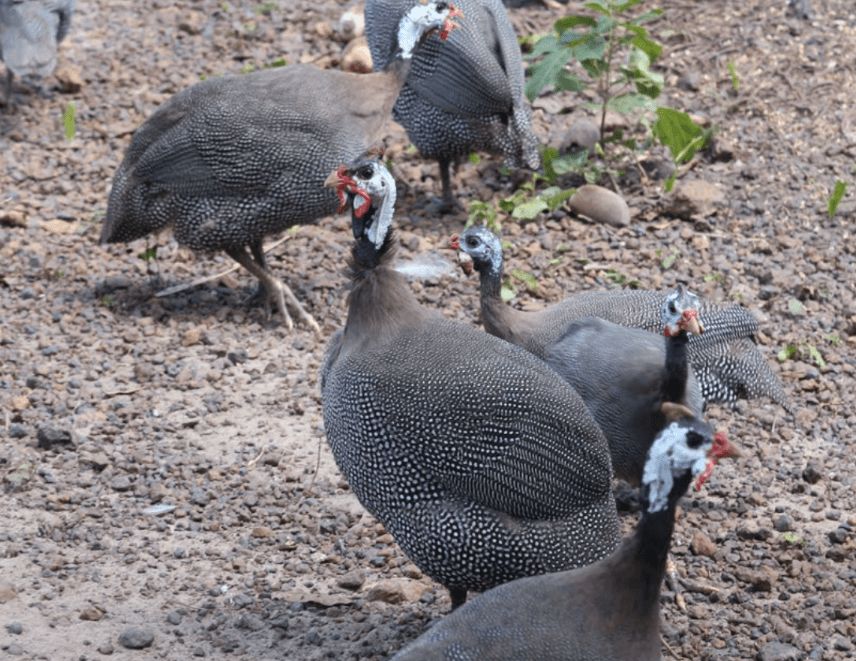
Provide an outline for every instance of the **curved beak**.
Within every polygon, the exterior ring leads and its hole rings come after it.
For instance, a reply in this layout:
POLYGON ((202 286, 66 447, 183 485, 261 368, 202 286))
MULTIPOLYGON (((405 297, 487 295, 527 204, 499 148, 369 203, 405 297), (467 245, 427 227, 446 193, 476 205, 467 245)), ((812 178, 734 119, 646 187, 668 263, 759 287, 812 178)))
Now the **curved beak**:
POLYGON ((453 30, 461 26, 452 19, 459 18, 464 16, 464 12, 452 4, 447 18, 444 22, 440 31, 439 37, 442 41, 446 41, 453 30))
POLYGON ((699 319, 697 310, 693 309, 688 309, 683 311, 680 325, 685 331, 694 335, 701 335, 704 331, 704 327, 699 319))
POLYGON ((714 436, 714 445, 710 453, 711 458, 715 459, 728 458, 735 458, 742 457, 742 452, 734 445, 729 441, 725 432, 717 432, 714 436))
POLYGON ((324 187, 329 188, 335 188, 339 185, 340 181, 340 171, 338 168, 330 174, 324 181, 324 187))

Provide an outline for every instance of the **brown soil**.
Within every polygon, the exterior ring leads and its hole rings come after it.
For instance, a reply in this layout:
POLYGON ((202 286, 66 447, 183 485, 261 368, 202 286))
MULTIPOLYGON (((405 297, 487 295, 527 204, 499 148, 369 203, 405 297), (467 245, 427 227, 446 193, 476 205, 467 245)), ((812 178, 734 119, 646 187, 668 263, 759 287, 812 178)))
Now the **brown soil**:
MULTIPOLYGON (((298 231, 273 252, 272 262, 325 329, 321 341, 302 328, 289 334, 242 301, 255 285, 242 270, 172 296, 156 298, 155 291, 229 268, 228 257, 189 254, 161 236, 156 280, 140 255, 146 242, 103 248, 96 245, 111 178, 134 129, 166 98, 200 78, 284 59, 334 66, 344 45, 325 32, 347 5, 333 0, 287 0, 266 17, 254 2, 89 1, 79 3, 72 32, 61 48, 61 65, 80 69, 81 91, 14 89, 18 107, 0 119, 0 394, 2 402, 0 461, 0 626, 0 655, 34 659, 151 658, 295 659, 386 658, 448 610, 446 592, 419 572, 351 495, 324 443, 317 372, 326 340, 344 321, 344 257, 350 236, 348 219, 331 218, 298 231), (140 652, 122 648, 118 635, 131 625, 150 630, 155 642, 140 652), (77 104, 77 137, 67 142, 60 118, 68 101, 77 104)), ((704 3, 668 0, 662 66, 674 104, 719 127, 717 147, 685 177, 717 186, 722 199, 682 220, 663 213, 674 204, 657 181, 624 179, 621 188, 636 216, 628 228, 591 225, 561 212, 520 226, 507 221, 511 266, 529 269, 541 280, 537 296, 521 291, 514 305, 538 307, 578 289, 615 287, 623 278, 654 288, 685 279, 711 300, 741 300, 762 319, 761 349, 780 372, 795 414, 763 401, 712 410, 710 417, 746 450, 744 459, 718 468, 707 490, 687 497, 672 545, 686 609, 663 587, 664 655, 678 658, 851 659, 856 642, 854 578, 856 305, 854 298, 856 11, 851 0, 815 0, 812 21, 791 18, 782 2, 704 3), (826 217, 826 199, 836 178, 849 181, 850 193, 833 219, 826 217), (789 343, 804 351, 780 365, 775 355, 789 343), (741 83, 735 92, 726 67, 731 61, 741 83), (824 367, 811 360, 809 344, 823 354, 824 367)), ((464 216, 437 218, 425 201, 439 190, 435 165, 421 161, 398 129, 388 142, 404 191, 398 204, 403 257, 440 250, 464 216)), ((456 273, 413 284, 423 303, 474 324, 476 283, 456 273)), ((515 187, 493 158, 461 166, 454 182, 463 201, 509 195, 515 187)), ((543 139, 558 143, 576 115, 579 98, 549 95, 536 103, 536 126, 543 139)), ((543 31, 562 11, 535 3, 512 11, 520 32, 543 31)))

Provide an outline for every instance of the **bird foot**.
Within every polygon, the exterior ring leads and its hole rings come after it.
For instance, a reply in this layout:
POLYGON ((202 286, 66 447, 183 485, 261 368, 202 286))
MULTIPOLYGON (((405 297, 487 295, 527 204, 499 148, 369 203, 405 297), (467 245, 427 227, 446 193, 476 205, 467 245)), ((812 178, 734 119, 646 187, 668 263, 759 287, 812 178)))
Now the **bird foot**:
POLYGON ((666 581, 670 589, 674 594, 675 603, 682 612, 686 612, 686 603, 682 593, 682 589, 678 580, 676 567, 670 555, 667 557, 666 570, 666 581))
POLYGON ((311 315, 307 312, 288 286, 280 283, 288 305, 292 308, 299 320, 309 327, 319 336, 322 334, 321 328, 311 315))
POLYGON ((297 319, 314 331, 319 337, 322 333, 321 328, 315 320, 305 309, 288 286, 277 280, 271 279, 271 289, 268 293, 262 285, 248 300, 258 299, 262 295, 268 319, 272 316, 271 302, 282 317, 289 331, 293 330, 294 326, 293 316, 289 312, 289 308, 297 319))

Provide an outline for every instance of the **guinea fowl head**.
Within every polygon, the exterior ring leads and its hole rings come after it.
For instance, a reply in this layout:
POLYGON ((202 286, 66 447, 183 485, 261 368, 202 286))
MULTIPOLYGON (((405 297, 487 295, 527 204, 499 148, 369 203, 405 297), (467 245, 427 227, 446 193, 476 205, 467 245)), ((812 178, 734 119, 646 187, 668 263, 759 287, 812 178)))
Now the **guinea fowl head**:
POLYGON ((397 48, 402 59, 410 59, 416 46, 424 36, 435 30, 439 30, 439 38, 445 42, 452 30, 459 25, 452 19, 463 16, 462 12, 451 3, 444 0, 421 0, 402 17, 399 26, 397 36, 397 48))
POLYGON ((391 227, 396 197, 396 187, 394 178, 380 159, 373 157, 362 157, 348 165, 342 165, 329 175, 324 186, 335 188, 340 201, 340 212, 350 205, 352 210, 352 228, 355 239, 367 238, 379 250, 383 244, 391 227))
POLYGON ((459 263, 466 274, 471 273, 473 267, 480 272, 486 272, 496 276, 502 272, 503 259, 501 242, 499 237, 486 227, 473 225, 461 235, 453 235, 450 239, 450 248, 459 251, 459 263))
POLYGON ((646 510, 650 513, 659 512, 676 503, 684 494, 693 478, 698 476, 697 490, 710 475, 717 460, 723 458, 740 456, 739 450, 730 443, 724 433, 715 433, 711 426, 697 417, 682 404, 664 403, 661 408, 666 417, 666 425, 656 437, 649 451, 643 473, 642 482, 648 505, 646 510))
POLYGON ((663 332, 666 337, 670 337, 685 333, 698 335, 704 332, 704 328, 698 317, 700 302, 698 297, 680 283, 675 290, 666 297, 661 312, 661 318, 663 325, 663 332))

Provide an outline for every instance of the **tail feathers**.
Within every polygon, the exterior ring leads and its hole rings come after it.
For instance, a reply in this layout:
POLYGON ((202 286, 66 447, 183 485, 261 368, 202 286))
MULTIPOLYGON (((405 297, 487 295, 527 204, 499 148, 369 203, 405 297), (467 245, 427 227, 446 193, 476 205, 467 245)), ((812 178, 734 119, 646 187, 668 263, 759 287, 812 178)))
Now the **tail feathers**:
POLYGON ((733 403, 740 399, 750 399, 766 397, 790 411, 791 407, 780 381, 752 339, 744 337, 718 346, 717 351, 710 351, 691 359, 693 370, 699 382, 705 402, 733 403))

